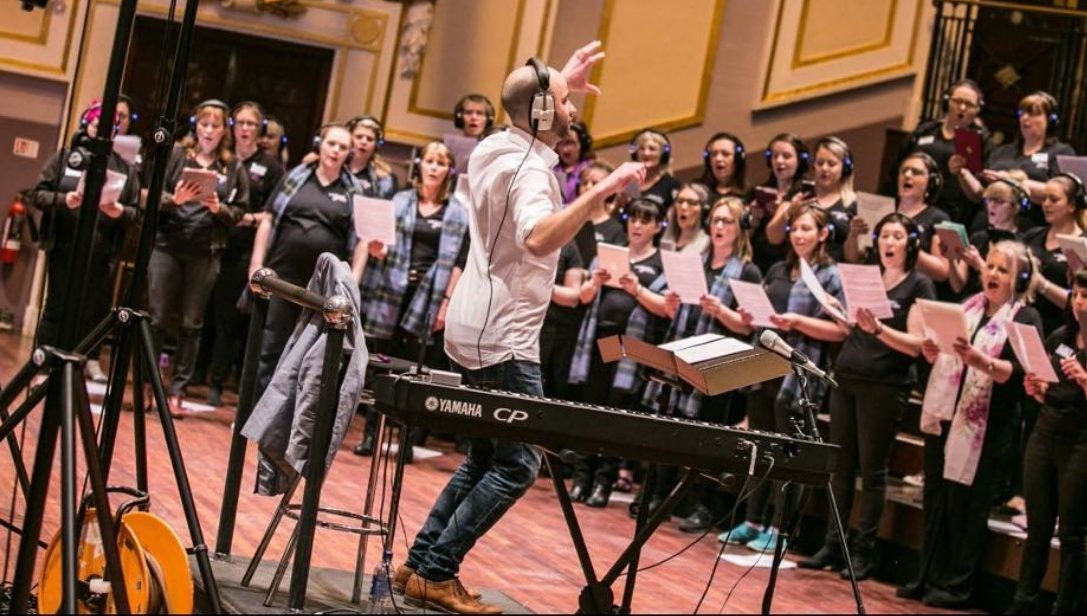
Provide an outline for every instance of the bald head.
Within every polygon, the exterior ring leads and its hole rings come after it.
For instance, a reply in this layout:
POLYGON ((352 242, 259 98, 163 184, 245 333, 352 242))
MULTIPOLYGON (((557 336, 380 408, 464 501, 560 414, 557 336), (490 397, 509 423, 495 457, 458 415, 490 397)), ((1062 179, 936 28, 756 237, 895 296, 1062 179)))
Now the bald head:
MULTIPOLYGON (((522 66, 511 72, 504 82, 501 97, 501 103, 513 123, 522 126, 528 126, 533 94, 538 90, 539 84, 535 69, 531 66, 522 66)), ((556 73, 548 69, 551 75, 556 73)))

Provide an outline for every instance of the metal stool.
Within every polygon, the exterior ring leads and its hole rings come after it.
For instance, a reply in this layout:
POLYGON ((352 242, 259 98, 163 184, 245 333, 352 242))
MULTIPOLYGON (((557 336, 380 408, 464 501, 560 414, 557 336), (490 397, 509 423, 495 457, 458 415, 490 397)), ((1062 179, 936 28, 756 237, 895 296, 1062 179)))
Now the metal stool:
MULTIPOLYGON (((318 513, 353 520, 359 524, 335 522, 319 518, 315 521, 317 527, 336 531, 352 533, 359 535, 354 581, 351 602, 357 605, 361 603, 365 568, 365 557, 369 537, 376 535, 386 537, 389 527, 381 518, 373 516, 374 495, 385 447, 381 446, 385 428, 386 417, 380 413, 375 413, 378 423, 374 439, 378 445, 373 456, 362 512, 358 513, 330 507, 318 507, 318 513)), ((281 499, 273 516, 241 581, 242 586, 249 587, 253 577, 282 519, 287 517, 297 521, 301 505, 290 503, 302 478, 299 474, 281 499)), ((271 606, 294 553, 300 525, 296 524, 280 559, 263 603, 266 608, 271 606)), ((371 406, 373 401, 365 391, 361 404, 371 406)))

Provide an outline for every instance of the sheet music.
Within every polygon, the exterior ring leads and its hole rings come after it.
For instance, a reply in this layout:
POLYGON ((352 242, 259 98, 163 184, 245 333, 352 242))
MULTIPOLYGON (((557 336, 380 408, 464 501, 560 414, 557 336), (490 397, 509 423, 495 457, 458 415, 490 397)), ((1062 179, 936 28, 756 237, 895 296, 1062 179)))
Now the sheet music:
POLYGON ((668 288, 678 294, 682 303, 698 305, 701 297, 708 294, 708 290, 701 255, 691 252, 679 252, 667 250, 660 250, 668 288))
POLYGON ((1087 182, 1087 157, 1083 156, 1079 156, 1057 155, 1056 157, 1059 170, 1062 172, 1069 172, 1074 174, 1083 180, 1087 182))
POLYGON ((800 277, 816 299, 827 313, 836 319, 844 321, 848 320, 844 314, 829 301, 830 296, 821 285, 813 271, 804 259, 800 259, 800 277))
POLYGON ((361 241, 379 240, 387 246, 392 246, 396 244, 396 227, 395 206, 391 200, 371 198, 355 194, 353 198, 353 217, 356 235, 361 241))
MULTIPOLYGON (((127 175, 107 169, 105 181, 102 190, 100 200, 100 204, 111 204, 116 203, 120 197, 127 179, 127 175)), ((86 177, 86 172, 82 172, 76 191, 81 197, 84 193, 86 177)))
POLYGON ((850 321, 855 321, 857 312, 861 307, 869 310, 876 319, 884 319, 893 317, 893 310, 886 292, 879 266, 873 265, 838 264, 842 284, 850 321))
POLYGON ((748 312, 753 316, 753 324, 760 327, 776 328, 770 320, 770 316, 776 314, 774 308, 761 284, 749 282, 737 279, 729 279, 728 281, 738 305, 748 312))
POLYGON ((895 204, 893 198, 880 195, 862 192, 858 192, 856 204, 857 216, 866 222, 870 232, 859 237, 859 246, 862 250, 872 246, 873 241, 871 236, 880 220, 895 211, 895 204))
POLYGON ((960 304, 919 299, 915 303, 920 309, 923 320, 926 336, 934 341, 943 353, 954 354, 953 346, 957 338, 969 339, 965 312, 960 304))
POLYGON ((130 165, 135 164, 142 145, 142 141, 140 137, 136 135, 118 135, 114 137, 113 146, 113 150, 130 165))
POLYGON ((631 272, 630 263, 629 248, 600 242, 597 246, 598 267, 609 272, 611 276, 606 285, 620 289, 619 278, 626 274, 631 272))
POLYGON ((736 353, 753 350, 751 346, 735 338, 721 337, 717 340, 682 349, 675 352, 676 357, 690 364, 725 357, 736 353))
POLYGON ((1008 341, 1025 372, 1032 373, 1040 380, 1050 383, 1055 383, 1059 381, 1058 377, 1051 364, 1038 330, 1031 325, 1009 321, 1008 341))

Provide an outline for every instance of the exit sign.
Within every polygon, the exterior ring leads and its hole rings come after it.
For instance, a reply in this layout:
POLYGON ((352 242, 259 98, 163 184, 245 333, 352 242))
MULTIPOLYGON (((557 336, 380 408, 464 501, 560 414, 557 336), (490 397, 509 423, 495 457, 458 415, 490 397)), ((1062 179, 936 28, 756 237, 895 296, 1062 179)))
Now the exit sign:
POLYGON ((39 142, 35 140, 19 137, 15 137, 13 145, 13 154, 20 157, 35 159, 38 157, 39 147, 39 142))

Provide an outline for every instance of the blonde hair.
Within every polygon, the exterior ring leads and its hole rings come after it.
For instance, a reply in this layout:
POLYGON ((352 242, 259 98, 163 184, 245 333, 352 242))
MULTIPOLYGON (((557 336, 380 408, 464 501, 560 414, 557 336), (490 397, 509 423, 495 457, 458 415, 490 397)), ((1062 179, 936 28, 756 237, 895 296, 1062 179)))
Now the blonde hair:
MULTIPOLYGON (((750 240, 741 223, 742 217, 746 215, 744 202, 740 198, 733 196, 726 196, 717 200, 711 207, 709 213, 709 223, 711 232, 713 225, 712 221, 714 212, 721 207, 728 207, 738 231, 733 248, 733 253, 744 263, 752 262, 753 252, 750 240)), ((709 249, 711 256, 713 248, 711 241, 709 249)))
POLYGON ((854 173, 845 174, 845 167, 847 158, 851 158, 851 152, 844 146, 845 142, 835 137, 831 137, 819 141, 813 154, 812 166, 814 169, 819 150, 824 149, 831 153, 838 160, 842 167, 842 175, 839 181, 839 189, 843 205, 847 206, 856 201, 856 194, 854 188, 854 173))
POLYGON ((1008 176, 1007 181, 995 181, 990 183, 983 191, 983 198, 990 199, 995 199, 1012 203, 1018 203, 1020 196, 1016 194, 1016 190, 1007 182, 1009 181, 1020 187, 1023 193, 1028 195, 1025 184, 1028 178, 1024 171, 1017 169, 1006 171, 1008 176))
MULTIPOLYGON (((665 157, 665 147, 671 147, 663 133, 648 129, 636 135, 632 143, 633 148, 635 152, 647 141, 652 141, 657 144, 660 151, 660 157, 663 161, 665 157)), ((668 165, 659 164, 661 175, 672 175, 671 158, 669 155, 668 165)))
POLYGON ((998 242, 990 249, 989 254, 995 251, 999 251, 1015 263, 1012 286, 1013 292, 1016 298, 1020 298, 1029 303, 1034 303, 1039 280, 1040 263, 1030 249, 1020 242, 1012 240, 1003 240, 998 242), (1025 291, 1021 294, 1016 292, 1017 284, 1024 267, 1028 263, 1032 274, 1025 291))
MULTIPOLYGON (((226 109, 214 104, 204 104, 196 109, 194 115, 196 125, 208 115, 216 116, 223 129, 223 135, 216 149, 215 158, 225 165, 229 165, 234 159, 232 140, 232 132, 229 128, 227 121, 229 113, 226 109)), ((186 148, 186 158, 193 159, 197 156, 196 144, 198 140, 194 138, 186 148)))
MULTIPOLYGON (((451 191, 452 178, 456 163, 453 155, 451 151, 444 143, 435 141, 426 144, 419 152, 416 167, 420 166, 422 161, 432 152, 437 151, 444 156, 448 164, 448 170, 440 188, 438 197, 439 201, 444 201, 449 198, 451 191)), ((412 181, 412 184, 417 193, 421 193, 423 185, 421 170, 417 170, 412 181)))
POLYGON ((361 127, 369 130, 373 133, 375 140, 375 149, 371 156, 368 164, 378 178, 389 177, 392 173, 392 169, 390 165, 378 152, 376 147, 383 138, 383 129, 379 123, 372 118, 365 116, 347 124, 353 140, 355 130, 361 127))

